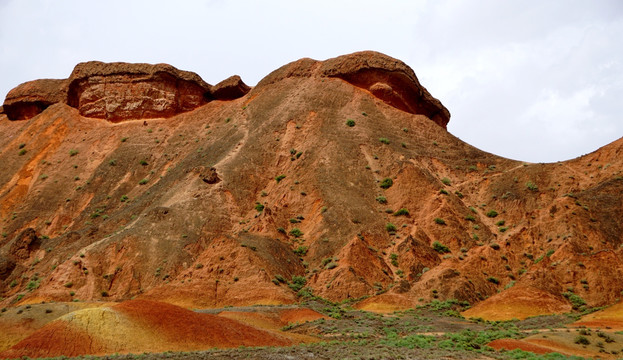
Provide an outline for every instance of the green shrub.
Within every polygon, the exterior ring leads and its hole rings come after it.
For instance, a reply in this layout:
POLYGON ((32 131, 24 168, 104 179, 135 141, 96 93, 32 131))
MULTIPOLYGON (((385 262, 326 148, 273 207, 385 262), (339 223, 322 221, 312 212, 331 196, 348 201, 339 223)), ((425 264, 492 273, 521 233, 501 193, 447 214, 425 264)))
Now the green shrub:
POLYGON ((526 184, 526 188, 531 191, 538 191, 538 186, 530 181, 529 180, 526 184))
POLYGON ((449 178, 445 177, 441 179, 441 181, 443 184, 448 186, 451 185, 451 180, 449 178))
POLYGON ((434 241, 432 245, 433 250, 434 250, 439 253, 443 254, 444 253, 449 253, 450 251, 450 249, 446 246, 437 241, 434 241))
POLYGON ((381 188, 386 189, 390 188, 393 184, 393 180, 390 178, 384 178, 381 182, 380 186, 381 188))
POLYGON ((297 275, 293 276, 291 281, 288 285, 293 291, 297 292, 302 289, 305 285, 306 281, 305 277, 301 276, 295 276, 297 275))
POLYGON ((145 166, 149 165, 148 164, 148 163, 147 161, 143 159, 144 160, 141 160, 139 161, 140 165, 145 166))
POLYGON ((444 219, 440 218, 434 218, 434 222, 437 224, 442 225, 446 225, 446 223, 444 219))
POLYGON ((140 180, 138 184, 141 185, 145 185, 148 181, 148 180, 144 178, 145 179, 140 180))
POLYGON ((583 299, 578 295, 574 293, 569 291, 562 294, 562 295, 568 299, 572 306, 573 310, 578 310, 582 308, 586 303, 584 299, 583 299))
POLYGON ((301 237, 303 234, 300 229, 296 228, 294 228, 290 230, 289 234, 294 237, 297 238, 301 237))
POLYGON ((376 196, 376 201, 382 204, 386 204, 387 202, 387 201, 386 197, 382 196, 378 196, 377 198, 376 196))
POLYGON ((470 215, 467 215, 465 218, 465 220, 473 222, 475 222, 475 220, 476 220, 474 216, 470 215))
POLYGON ((391 223, 387 223, 385 226, 386 231, 391 232, 395 232, 397 229, 395 225, 391 223))
POLYGON ((491 210, 486 213, 486 215, 487 217, 494 218, 498 216, 498 215, 497 211, 493 210, 491 210))
POLYGON ((27 150, 25 149, 21 149, 18 154, 20 156, 25 155, 27 152, 27 150))
POLYGON ((499 285, 499 280, 497 278, 490 276, 492 277, 488 277, 487 280, 488 281, 497 285, 498 283, 499 285))
POLYGON ((69 151, 69 155, 73 157, 74 156, 78 154, 79 152, 78 150, 72 149, 69 151))
POLYGON ((278 183, 286 177, 286 176, 282 174, 283 175, 280 175, 276 177, 275 178, 276 182, 278 183))
POLYGON ((574 342, 575 344, 586 345, 590 345, 590 340, 587 338, 581 335, 579 335, 575 338, 574 342))
POLYGON ((505 220, 501 220, 495 223, 497 224, 494 225, 499 226, 503 226, 505 224, 505 220))
POLYGON ((386 138, 379 138, 379 141, 383 143, 384 144, 390 144, 390 141, 386 138))
POLYGON ((409 216, 409 212, 406 208, 402 208, 393 213, 393 216, 409 216))
POLYGON ((294 249, 294 253, 299 256, 303 256, 306 255, 307 251, 308 251, 308 247, 306 246, 299 246, 298 248, 294 249))
POLYGON ((256 202, 256 204, 254 208, 259 212, 263 211, 265 207, 264 205, 258 202, 256 202))
POLYGON ((346 125, 349 127, 354 127, 355 125, 355 121, 351 119, 349 119, 346 121, 346 125))
POLYGON ((447 190, 443 189, 440 189, 439 192, 441 194, 447 195, 449 194, 447 190))

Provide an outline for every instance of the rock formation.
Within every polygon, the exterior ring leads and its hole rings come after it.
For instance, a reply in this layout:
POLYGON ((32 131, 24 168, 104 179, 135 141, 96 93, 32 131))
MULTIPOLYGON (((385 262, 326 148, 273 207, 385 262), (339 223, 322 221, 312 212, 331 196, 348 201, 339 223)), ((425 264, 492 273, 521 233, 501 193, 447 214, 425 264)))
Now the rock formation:
POLYGON ((57 80, 53 79, 36 80, 22 84, 10 91, 3 105, 3 111, 10 120, 22 120, 32 118, 54 103, 64 103, 78 109, 82 116, 103 119, 114 122, 135 119, 166 118, 195 109, 214 99, 229 100, 239 98, 248 92, 250 88, 237 76, 233 76, 218 84, 213 91, 211 85, 203 81, 196 73, 179 70, 172 66, 165 64, 122 63, 122 62, 108 63, 93 61, 77 64, 68 79, 57 80))
POLYGON ((13 89, 8 93, 3 106, 3 112, 12 120, 22 120, 31 118, 38 114, 54 103, 66 102, 67 98, 67 80, 49 79, 44 79, 26 82, 13 89))

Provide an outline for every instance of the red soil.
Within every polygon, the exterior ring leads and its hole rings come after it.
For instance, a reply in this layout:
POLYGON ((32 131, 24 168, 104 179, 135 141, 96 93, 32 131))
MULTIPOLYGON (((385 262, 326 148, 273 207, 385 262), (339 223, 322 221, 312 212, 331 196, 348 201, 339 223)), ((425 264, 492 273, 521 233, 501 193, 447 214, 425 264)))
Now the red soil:
POLYGON ((33 358, 64 356, 76 356, 88 354, 104 354, 106 350, 105 345, 97 342, 88 331, 73 327, 70 323, 63 321, 54 321, 35 332, 6 351, 0 352, 0 358, 17 358, 26 356, 33 358))
POLYGON ((497 350, 505 349, 508 350, 520 349, 520 350, 532 352, 538 354, 542 354, 554 352, 554 350, 541 346, 525 342, 520 340, 510 339, 499 339, 491 342, 487 345, 497 350))

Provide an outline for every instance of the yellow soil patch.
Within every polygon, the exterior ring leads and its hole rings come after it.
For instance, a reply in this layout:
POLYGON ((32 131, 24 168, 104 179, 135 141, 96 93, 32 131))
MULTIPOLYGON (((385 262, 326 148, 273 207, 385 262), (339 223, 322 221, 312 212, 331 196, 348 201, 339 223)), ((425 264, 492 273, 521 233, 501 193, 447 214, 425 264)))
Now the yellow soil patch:
POLYGON ((383 313, 383 314, 406 310, 414 307, 413 302, 409 300, 406 296, 398 294, 389 294, 388 293, 368 298, 354 305, 355 308, 376 313, 383 313))
POLYGON ((564 313, 571 310, 571 306, 564 300, 544 291, 529 287, 516 286, 493 296, 469 309, 463 312, 462 315, 467 318, 482 318, 486 320, 500 320, 523 319, 534 316, 558 313, 564 313))

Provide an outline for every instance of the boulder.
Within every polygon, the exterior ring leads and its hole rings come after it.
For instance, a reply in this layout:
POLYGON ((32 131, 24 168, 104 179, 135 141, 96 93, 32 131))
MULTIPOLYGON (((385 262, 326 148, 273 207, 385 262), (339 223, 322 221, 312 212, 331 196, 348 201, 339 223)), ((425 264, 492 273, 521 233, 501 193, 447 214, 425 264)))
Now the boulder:
POLYGON ((19 260, 25 260, 29 258, 32 251, 36 250, 36 249, 39 244, 39 239, 36 234, 35 230, 32 228, 27 228, 20 233, 14 240, 10 247, 9 251, 9 255, 14 259, 19 260))
POLYGON ((81 115, 88 117, 105 119, 113 122, 131 119, 160 118, 170 117, 180 113, 192 110, 207 103, 210 99, 211 86, 204 82, 196 73, 179 70, 172 66, 165 64, 135 64, 118 62, 110 63, 92 61, 78 64, 74 69, 69 79, 68 92, 68 104, 78 109, 81 115))

